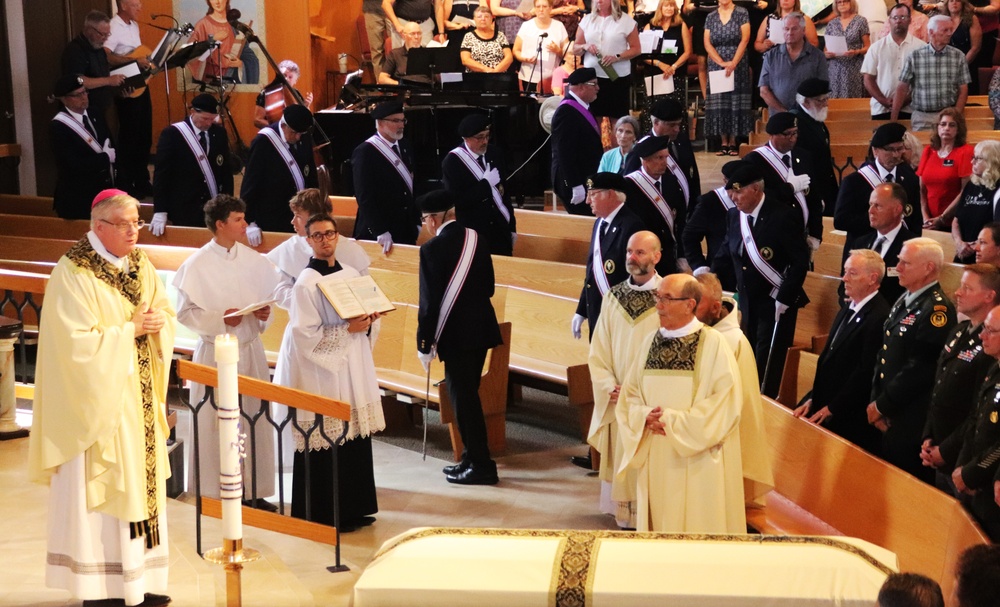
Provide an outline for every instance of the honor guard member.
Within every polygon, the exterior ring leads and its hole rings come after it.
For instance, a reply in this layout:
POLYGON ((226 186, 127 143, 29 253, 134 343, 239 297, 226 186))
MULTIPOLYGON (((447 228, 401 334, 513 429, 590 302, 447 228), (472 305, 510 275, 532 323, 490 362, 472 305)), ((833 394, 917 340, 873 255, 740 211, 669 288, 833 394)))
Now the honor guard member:
POLYGON ((827 118, 830 89, 828 80, 817 78, 809 78, 799 85, 796 96, 796 107, 790 111, 797 117, 798 137, 795 145, 796 149, 806 152, 814 163, 810 191, 815 191, 822 201, 821 208, 822 214, 832 216, 835 203, 837 198, 838 184, 834 171, 830 142, 830 134, 825 122, 827 118))
POLYGON ((599 166, 603 151, 599 126, 589 107, 597 97, 599 86, 594 68, 578 68, 566 80, 567 94, 554 113, 552 119, 552 178, 553 190, 570 214, 591 215, 590 208, 585 203, 587 199, 585 180, 599 166))
POLYGON ((239 197, 247 204, 246 217, 249 223, 247 238, 250 245, 256 247, 261 242, 261 231, 290 232, 292 215, 287 205, 294 194, 308 187, 317 187, 312 138, 309 133, 314 123, 312 114, 305 106, 291 105, 286 107, 279 122, 260 130, 251 143, 239 197))
POLYGON ((505 171, 501 171, 499 149, 489 143, 491 131, 490 120, 487 115, 476 113, 466 117, 458 124, 458 133, 465 142, 447 154, 442 163, 442 175, 444 184, 455 200, 457 221, 463 226, 476 230, 486 241, 491 253, 511 256, 516 238, 516 226, 513 208, 505 191, 505 171))
POLYGON ((585 280, 576 311, 571 323, 571 329, 574 337, 580 339, 583 320, 587 321, 592 335, 600 313, 601 303, 610 288, 628 277, 626 266, 627 244, 633 234, 644 229, 641 219, 624 204, 626 197, 626 179, 616 173, 602 172, 593 175, 585 181, 588 190, 587 201, 593 213, 597 218, 592 233, 590 252, 587 262, 585 280))
POLYGON ((948 493, 953 493, 950 475, 957 460, 959 444, 952 443, 952 452, 943 446, 949 437, 956 432, 974 412, 978 392, 989 367, 996 361, 983 351, 982 329, 984 320, 990 311, 1000 303, 1000 270, 988 264, 976 264, 965 267, 960 284, 954 295, 956 311, 967 319, 959 322, 939 355, 935 380, 923 436, 921 456, 924 465, 938 470, 935 481, 938 488, 948 493))
POLYGON ((394 243, 415 245, 420 229, 420 213, 414 201, 414 185, 411 154, 408 145, 403 139, 406 120, 401 102, 386 102, 375 107, 371 113, 376 122, 376 133, 355 148, 351 157, 354 187, 358 205, 358 210, 353 234, 355 239, 377 241, 383 248, 384 253, 389 254, 394 243))
MULTIPOLYGON (((958 432, 948 439, 946 443, 958 442, 960 449, 956 465, 949 473, 957 493, 989 536, 993 542, 1000 542, 1000 507, 997 502, 997 485, 1000 481, 1000 369, 995 359, 1000 359, 1000 308, 993 308, 985 319, 981 333, 983 353, 992 360, 984 380, 978 387, 976 406, 968 420, 958 432)), ((946 445, 942 445, 942 451, 946 449, 946 445)))
POLYGON ((881 453, 881 434, 868 423, 866 409, 869 402, 876 355, 882 350, 883 327, 891 306, 880 293, 879 287, 885 273, 885 263, 875 252, 868 249, 857 249, 850 252, 843 274, 843 282, 848 303, 838 312, 828 333, 828 338, 819 357, 812 387, 795 410, 794 415, 824 427, 876 456, 881 453))
MULTIPOLYGON (((698 199, 692 212, 685 224, 681 238, 685 257, 693 271, 697 272, 701 267, 703 272, 709 272, 712 261, 716 256, 725 239, 728 225, 727 218, 728 211, 735 207, 731 192, 723 185, 702 195, 698 199), (702 251, 702 241, 706 242, 707 256, 702 251)), ((744 161, 735 160, 727 163, 720 169, 726 181, 744 161)), ((718 276, 718 280, 726 285, 735 285, 735 278, 730 272, 730 276, 718 276)))
MULTIPOLYGON (((639 231, 628 240, 626 267, 630 277, 611 287, 605 297, 597 324, 594 328, 588 361, 592 382, 594 405, 587 441, 595 451, 600 454, 601 510, 614 516, 621 528, 635 528, 635 471, 618 476, 617 471, 621 462, 621 447, 615 411, 621 387, 627 372, 643 353, 635 345, 659 327, 659 318, 656 312, 654 295, 661 279, 655 269, 660 253, 660 244, 655 234, 649 231, 639 231)), ((573 457, 572 462, 578 465, 583 464, 573 457)), ((584 458, 592 468, 592 460, 584 458)))
POLYGON ((444 362, 446 387, 453 406, 464 448, 460 462, 443 469, 449 483, 472 485, 489 485, 498 483, 497 466, 490 456, 479 390, 481 374, 487 351, 502 342, 495 313, 490 300, 495 290, 494 270, 489 250, 476 231, 461 226, 455 219, 454 201, 447 190, 436 190, 420 197, 417 201, 423 214, 423 220, 432 237, 420 247, 419 278, 420 299, 417 334, 418 355, 426 370, 436 355, 444 362))
POLYGON ((90 217, 91 203, 97 193, 112 186, 115 154, 103 116, 88 112, 89 96, 82 77, 75 74, 61 76, 56 82, 52 98, 60 103, 61 107, 50 123, 50 140, 56 162, 57 176, 52 206, 58 216, 65 219, 86 219, 90 217))
POLYGON ((870 403, 867 408, 869 422, 882 432, 883 459, 926 482, 933 483, 933 471, 921 465, 921 448, 938 358, 956 323, 955 309, 942 290, 938 278, 944 260, 941 246, 929 238, 915 238, 904 243, 897 266, 900 285, 907 291, 894 304, 885 323, 882 348, 877 357, 870 403))
POLYGON ((839 189, 834 212, 834 228, 847 231, 846 242, 851 243, 873 231, 868 219, 868 206, 872 190, 881 183, 898 183, 906 193, 904 208, 904 222, 911 233, 917 236, 922 234, 922 215, 919 208, 919 179, 909 164, 903 160, 905 126, 898 123, 887 123, 876 129, 871 140, 871 158, 856 171, 843 178, 839 189))
POLYGON ((805 150, 795 148, 799 135, 799 130, 796 116, 788 111, 770 115, 765 129, 769 137, 768 143, 757 148, 747 155, 745 160, 754 164, 759 168, 767 189, 791 202, 800 212, 807 231, 807 241, 811 250, 817 250, 823 235, 822 212, 822 200, 819 189, 812 189, 810 175, 814 174, 812 159, 805 150))
POLYGON ((201 227, 205 226, 204 204, 219 194, 232 194, 234 185, 229 156, 228 138, 224 127, 215 123, 218 116, 218 102, 214 96, 204 93, 193 98, 187 119, 168 126, 162 131, 158 141, 154 169, 153 187, 154 193, 154 213, 150 229, 154 236, 162 235, 168 221, 177 226, 201 227))
POLYGON ((734 271, 736 278, 742 330, 754 348, 758 372, 763 382, 762 393, 773 398, 777 393, 787 348, 792 344, 798 309, 809 303, 802 286, 808 271, 809 253, 805 238, 801 212, 784 201, 765 194, 763 174, 755 164, 746 163, 735 170, 725 187, 732 191, 736 208, 729 211, 727 237, 715 261, 718 271, 734 271))
MULTIPOLYGON (((693 209, 694 203, 701 194, 699 172, 689 137, 683 126, 688 117, 682 105, 673 99, 662 99, 653 105, 650 111, 652 130, 640 140, 654 136, 667 137, 669 156, 667 162, 668 172, 674 176, 683 195, 685 214, 689 214, 693 209)), ((629 174, 641 167, 640 156, 631 152, 624 160, 622 174, 629 174)))
POLYGON ((641 159, 641 168, 625 176, 626 206, 640 218, 644 228, 656 234, 662 246, 662 255, 656 266, 657 273, 663 276, 681 271, 690 271, 681 249, 680 240, 686 215, 686 207, 681 189, 675 177, 667 171, 667 160, 669 156, 667 137, 654 136, 646 138, 636 144, 631 152, 641 159))

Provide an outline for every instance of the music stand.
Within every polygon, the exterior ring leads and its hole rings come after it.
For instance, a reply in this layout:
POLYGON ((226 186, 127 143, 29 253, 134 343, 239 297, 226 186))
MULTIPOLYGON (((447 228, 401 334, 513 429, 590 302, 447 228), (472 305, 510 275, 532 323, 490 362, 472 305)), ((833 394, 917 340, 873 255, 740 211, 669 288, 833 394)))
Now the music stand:
POLYGON ((433 83, 436 76, 442 73, 453 72, 464 72, 460 57, 454 50, 447 47, 438 47, 434 48, 412 48, 407 53, 407 76, 423 75, 428 76, 433 83))
POLYGON ((183 67, 189 62, 199 57, 213 45, 212 41, 205 41, 197 42, 184 45, 174 53, 167 59, 166 64, 168 69, 183 67))

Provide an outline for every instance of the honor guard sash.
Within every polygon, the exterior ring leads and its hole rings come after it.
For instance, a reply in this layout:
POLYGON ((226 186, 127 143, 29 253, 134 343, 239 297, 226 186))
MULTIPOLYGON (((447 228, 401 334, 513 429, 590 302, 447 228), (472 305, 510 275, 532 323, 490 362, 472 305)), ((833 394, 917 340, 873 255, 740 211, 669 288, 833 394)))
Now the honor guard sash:
MULTIPOLYGON (((602 239, 600 223, 606 220, 600 219, 595 224, 594 247, 592 254, 592 270, 595 282, 596 282, 600 293, 602 297, 611 289, 606 274, 602 251, 602 239)), ((610 231, 610 222, 608 225, 610 231)))
POLYGON ((667 160, 667 168, 676 178, 682 190, 684 198, 684 207, 686 210, 690 197, 690 193, 687 175, 683 171, 680 166, 672 156, 668 153, 667 160))
POLYGON ((666 202, 661 193, 657 191, 654 184, 650 178, 640 170, 629 174, 625 177, 637 185, 644 195, 652 201, 654 206, 667 223, 671 233, 676 240, 673 211, 666 202))
MULTIPOLYGON (((485 179, 485 170, 478 164, 478 158, 463 145, 454 149, 449 153, 455 155, 468 169, 478 182, 485 179)), ((492 197, 496 207, 509 225, 511 219, 510 213, 503 203, 502 195, 496 186, 490 185, 492 197)))
POLYGON ((365 140, 384 156, 387 161, 392 164, 403 180, 406 186, 411 193, 413 192, 413 177, 408 168, 405 164, 402 159, 392 148, 392 147, 376 134, 365 140))
POLYGON ((287 166, 295 184, 297 192, 305 189, 305 179, 301 170, 291 153, 287 145, 283 142, 278 134, 274 129, 268 128, 264 128, 258 132, 265 136, 272 144, 278 152, 287 166))
POLYGON ((714 190, 720 202, 726 211, 730 209, 735 208, 735 204, 729 195, 727 190, 722 186, 714 190))
MULTIPOLYGON (((784 165, 779 154, 769 145, 764 145, 755 149, 754 152, 760 154, 781 178, 787 183, 789 176, 794 174, 791 168, 784 165)), ((795 192, 794 196, 800 208, 803 215, 804 225, 808 225, 809 212, 807 203, 803 192, 795 192)))
POLYGON ((873 190, 879 185, 884 183, 875 167, 869 164, 865 164, 860 170, 856 171, 866 180, 873 190))
POLYGON ((583 115, 590 125, 600 134, 600 129, 592 113, 574 98, 567 96, 563 100, 559 105, 566 105, 571 107, 583 115))
POLYGON ((218 186, 212 169, 207 157, 207 153, 202 147, 192 127, 185 120, 172 125, 180 132, 184 140, 194 155, 208 187, 211 199, 218 195, 218 186))
POLYGON ((448 318, 470 271, 478 240, 478 235, 473 229, 465 228, 465 238, 458 262, 443 295, 434 339, 435 345, 438 341, 448 318))
MULTIPOLYGON (((774 269, 762 254, 755 241, 749 223, 747 214, 740 212, 740 227, 744 248, 752 264, 757 270, 773 287, 770 293, 772 298, 776 298, 779 289, 783 281, 782 275, 774 269)), ((770 248, 765 248, 765 251, 770 252, 770 248)))
POLYGON ((95 137, 78 121, 66 112, 59 112, 54 116, 53 120, 58 121, 65 125, 81 138, 94 152, 99 154, 104 152, 102 144, 96 141, 95 137))

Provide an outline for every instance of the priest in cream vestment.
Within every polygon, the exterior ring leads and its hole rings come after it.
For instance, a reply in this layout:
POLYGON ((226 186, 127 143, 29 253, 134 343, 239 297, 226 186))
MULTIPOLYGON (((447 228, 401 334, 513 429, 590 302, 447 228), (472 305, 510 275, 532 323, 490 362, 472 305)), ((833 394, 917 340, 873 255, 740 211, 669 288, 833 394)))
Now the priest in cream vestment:
POLYGON ((760 392, 760 384, 753 349, 740 327, 736 301, 723 295, 721 284, 716 275, 705 271, 696 277, 702 286, 702 298, 696 310, 696 316, 702 322, 720 332, 726 340, 733 352, 741 375, 743 403, 740 422, 740 433, 745 499, 748 505, 762 507, 766 505, 766 494, 773 489, 774 483, 763 419, 763 404, 760 392))
POLYGON ((661 254, 659 238, 651 231, 641 231, 632 235, 627 243, 625 264, 630 277, 612 287, 605 296, 592 338, 588 362, 594 392, 594 408, 588 438, 589 444, 600 454, 601 510, 613 515, 621 528, 635 528, 635 471, 631 469, 619 477, 614 473, 621 461, 621 445, 615 413, 615 407, 627 370, 643 352, 636 346, 659 327, 659 318, 655 309, 654 293, 661 279, 654 270, 661 254))
MULTIPOLYGON (((206 223, 214 238, 193 254, 179 267, 172 284, 178 289, 178 321, 199 336, 193 357, 194 362, 215 367, 215 337, 221 334, 233 334, 239 341, 238 373, 269 382, 270 370, 260 335, 271 322, 270 305, 243 315, 225 318, 226 314, 273 299, 282 277, 281 272, 268 259, 238 241, 244 239, 247 226, 245 219, 245 204, 237 198, 222 193, 204 205, 206 223)), ((259 498, 253 505, 272 511, 277 509, 261 500, 275 493, 275 427, 268 420, 258 398, 241 396, 241 432, 246 434, 246 457, 243 461, 243 483, 245 499, 259 498)), ((198 409, 198 425, 201 496, 219 497, 219 465, 218 416, 215 408, 208 401, 198 409)), ((197 407, 205 393, 204 386, 190 382, 190 404, 197 407)), ((194 448, 189 447, 191 470, 194 471, 194 448)), ((194 487, 194 476, 192 471, 189 486, 194 487)))
POLYGON ((138 202, 120 190, 100 192, 92 209, 91 230, 60 259, 49 279, 41 316, 32 431, 29 446, 29 472, 32 479, 51 482, 45 584, 68 590, 74 598, 89 601, 123 599, 125 605, 164 605, 170 598, 152 593, 166 590, 168 566, 165 481, 169 474, 165 442, 169 433, 165 402, 176 322, 164 286, 143 251, 135 248, 140 227, 138 202))
POLYGON ((619 475, 631 467, 638 471, 636 498, 636 526, 639 531, 707 533, 746 533, 739 427, 742 403, 740 378, 735 359, 725 339, 716 331, 701 324, 693 314, 702 293, 698 282, 690 275, 676 274, 664 277, 657 290, 657 309, 661 327, 644 341, 643 354, 629 372, 616 409, 623 449, 619 475))

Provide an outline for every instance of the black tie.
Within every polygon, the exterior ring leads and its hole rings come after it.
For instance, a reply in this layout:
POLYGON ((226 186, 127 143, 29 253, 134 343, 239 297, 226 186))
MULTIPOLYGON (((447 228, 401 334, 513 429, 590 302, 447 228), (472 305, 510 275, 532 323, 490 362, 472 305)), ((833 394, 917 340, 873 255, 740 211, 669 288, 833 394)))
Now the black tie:
POLYGON ((608 222, 602 219, 600 228, 601 238, 602 243, 607 234, 609 226, 608 222))
POLYGON ((892 183, 893 181, 893 177, 892 173, 888 173, 885 178, 884 182, 887 183, 892 183))
POLYGON ((392 148, 395 154, 400 158, 402 158, 398 144, 394 143, 392 146, 392 148))
POLYGON ((657 192, 658 193, 662 195, 662 184, 661 180, 657 180, 654 182, 654 186, 657 192))
POLYGON ((209 147, 208 142, 207 135, 205 131, 199 131, 199 139, 202 147, 207 157, 209 147))
POLYGON ((477 159, 479 165, 481 169, 486 170, 486 165, 485 161, 484 156, 478 156, 477 159))
POLYGON ((755 218, 751 215, 749 216, 748 217, 748 224, 751 230, 752 230, 755 224, 755 218))
POLYGON ((786 168, 791 168, 791 159, 790 154, 786 154, 782 156, 782 160, 786 168))
POLYGON ((96 141, 98 139, 95 128, 87 115, 83 113, 83 123, 88 132, 93 136, 96 141))
POLYGON ((873 250, 881 256, 883 247, 887 241, 887 239, 885 236, 879 235, 875 242, 874 241, 873 250))
POLYGON ((835 343, 837 338, 841 332, 853 319, 856 313, 855 309, 848 308, 843 320, 838 326, 836 331, 835 331, 831 340, 831 344, 835 343))

